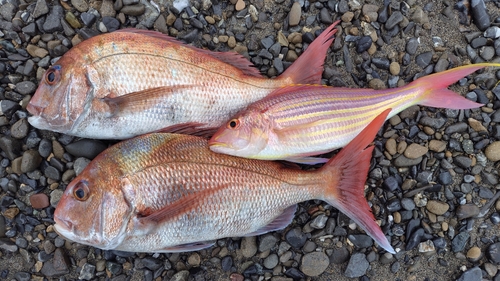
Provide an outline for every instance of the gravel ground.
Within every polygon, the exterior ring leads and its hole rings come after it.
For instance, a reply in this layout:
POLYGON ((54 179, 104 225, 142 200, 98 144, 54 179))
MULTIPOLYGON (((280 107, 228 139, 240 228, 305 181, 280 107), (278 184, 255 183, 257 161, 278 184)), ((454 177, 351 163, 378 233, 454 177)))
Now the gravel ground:
POLYGON ((82 139, 32 128, 27 121, 26 107, 45 69, 75 44, 94 35, 127 27, 154 29, 169 34, 195 46, 218 51, 237 51, 249 58, 263 74, 271 77, 281 74, 319 33, 336 19, 342 20, 334 43, 328 53, 323 76, 325 84, 336 86, 383 88, 402 85, 418 77, 471 62, 500 61, 500 2, 477 0, 460 2, 416 0, 400 1, 343 0, 339 1, 241 0, 222 1, 212 0, 173 1, 163 0, 73 0, 66 2, 39 0, 0 0, 0 280, 274 280, 482 280, 500 280, 500 213, 498 173, 500 156, 500 86, 496 85, 500 76, 498 68, 472 74, 450 88, 487 106, 477 109, 456 111, 415 106, 390 119, 378 136, 367 185, 367 197, 383 229, 398 252, 393 256, 381 250, 344 215, 320 200, 300 203, 294 222, 283 230, 256 237, 222 239, 213 247, 198 252, 170 254, 142 254, 105 251, 65 241, 53 231, 53 211, 66 185, 99 152, 111 142, 82 139))

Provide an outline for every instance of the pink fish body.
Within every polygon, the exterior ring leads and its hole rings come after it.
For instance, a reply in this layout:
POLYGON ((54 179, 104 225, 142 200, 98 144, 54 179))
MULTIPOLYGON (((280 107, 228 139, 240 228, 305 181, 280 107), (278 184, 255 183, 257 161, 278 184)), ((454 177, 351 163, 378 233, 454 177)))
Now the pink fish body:
POLYGON ((153 133, 123 141, 107 149, 93 160, 67 187, 54 213, 55 229, 62 236, 70 240, 100 248, 137 252, 169 252, 198 250, 212 245, 218 238, 256 235, 284 228, 292 221, 296 204, 306 200, 316 199, 325 200, 349 216, 385 250, 395 252, 377 224, 364 197, 364 185, 370 162, 373 146, 368 147, 390 110, 383 113, 343 150, 323 167, 315 171, 308 171, 287 167, 275 162, 247 159, 214 153, 209 150, 205 139, 199 137, 179 134, 153 133))
POLYGON ((242 157, 269 160, 285 160, 304 163, 316 163, 324 160, 309 156, 325 153, 344 146, 348 143, 376 116, 388 108, 393 108, 388 118, 415 104, 443 108, 460 109, 475 108, 483 105, 470 101, 446 88, 446 87, 472 72, 487 66, 500 66, 500 64, 482 63, 463 66, 427 76, 416 80, 403 87, 383 90, 343 88, 337 88, 318 85, 300 85, 288 86, 277 90, 265 98, 252 104, 237 114, 214 134, 209 143, 211 151, 242 157))
POLYGON ((87 138, 110 139, 123 139, 150 132, 161 131, 197 132, 215 130, 231 116, 248 104, 264 97, 275 89, 291 83, 319 83, 327 50, 334 38, 336 22, 321 34, 297 60, 281 75, 275 79, 263 78, 245 57, 233 52, 221 53, 199 49, 183 44, 168 36, 157 32, 131 29, 122 30, 93 37, 72 48, 47 70, 27 108, 32 115, 28 120, 34 127, 87 138))

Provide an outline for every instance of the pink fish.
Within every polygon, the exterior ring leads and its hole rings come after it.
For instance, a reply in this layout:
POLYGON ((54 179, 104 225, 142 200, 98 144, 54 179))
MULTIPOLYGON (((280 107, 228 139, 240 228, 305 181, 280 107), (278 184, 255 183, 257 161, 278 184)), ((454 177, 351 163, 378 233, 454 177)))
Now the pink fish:
POLYGON ((93 37, 73 47, 47 70, 27 108, 32 115, 28 120, 33 127, 87 138, 108 139, 123 139, 154 131, 196 133, 213 132, 230 117, 250 103, 262 98, 277 88, 293 83, 320 83, 324 60, 336 30, 336 21, 319 36, 295 62, 282 74, 275 79, 264 78, 247 59, 235 52, 222 53, 199 49, 184 44, 166 35, 157 32, 131 29, 122 30, 93 37))
POLYGON ((385 251, 395 252, 377 224, 364 197, 364 184, 370 164, 373 146, 368 147, 388 114, 387 109, 362 131, 352 142, 320 169, 313 171, 304 171, 284 166, 276 162, 247 159, 214 153, 209 150, 206 139, 189 135, 158 133, 149 134, 123 141, 107 149, 94 159, 67 187, 54 213, 55 230, 66 239, 100 248, 137 252, 169 252, 197 250, 211 246, 214 240, 227 237, 252 236, 284 228, 292 221, 297 203, 314 199, 324 200, 350 217, 376 241, 385 251))
POLYGON ((376 116, 388 108, 393 108, 388 118, 415 104, 441 108, 462 109, 475 108, 483 105, 466 99, 446 88, 451 84, 470 73, 487 66, 500 66, 500 64, 486 63, 462 66, 415 80, 402 88, 378 90, 328 87, 319 85, 300 85, 288 86, 277 90, 265 98, 252 104, 237 114, 214 134, 209 143, 211 151, 248 158, 271 160, 285 160, 311 164, 326 161, 311 156, 328 152, 346 145, 376 116))

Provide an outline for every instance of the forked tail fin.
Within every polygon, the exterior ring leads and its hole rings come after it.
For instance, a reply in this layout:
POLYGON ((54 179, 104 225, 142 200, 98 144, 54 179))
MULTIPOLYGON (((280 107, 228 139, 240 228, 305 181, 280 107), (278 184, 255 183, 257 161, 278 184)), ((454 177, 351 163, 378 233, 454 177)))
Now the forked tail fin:
POLYGON ((324 200, 328 202, 335 207, 348 216, 355 222, 383 248, 391 253, 396 253, 377 224, 369 206, 364 196, 364 186, 370 165, 370 161, 374 146, 367 147, 373 140, 376 134, 384 122, 391 109, 387 109, 379 115, 361 132, 333 158, 319 170, 328 181, 324 196, 324 200))
POLYGON ((327 51, 334 39, 334 35, 337 31, 334 27, 341 21, 336 21, 318 36, 309 46, 299 58, 278 77, 278 79, 291 80, 286 84, 320 84, 322 75, 324 69, 323 67, 327 51))
POLYGON ((469 100, 450 90, 447 87, 462 78, 476 71, 485 67, 492 66, 500 67, 500 63, 479 63, 477 64, 471 64, 458 67, 441 72, 432 74, 418 79, 409 84, 408 87, 414 86, 423 89, 420 100, 416 103, 423 105, 440 108, 463 109, 467 109, 480 107, 484 105, 469 100))

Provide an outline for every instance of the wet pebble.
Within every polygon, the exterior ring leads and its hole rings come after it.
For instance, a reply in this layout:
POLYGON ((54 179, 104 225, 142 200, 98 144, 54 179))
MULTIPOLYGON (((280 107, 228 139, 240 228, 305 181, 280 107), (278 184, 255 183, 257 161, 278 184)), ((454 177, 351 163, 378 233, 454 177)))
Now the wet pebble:
POLYGON ((500 161, 500 141, 495 141, 486 147, 485 152, 485 154, 488 159, 489 160, 493 162, 500 161))

